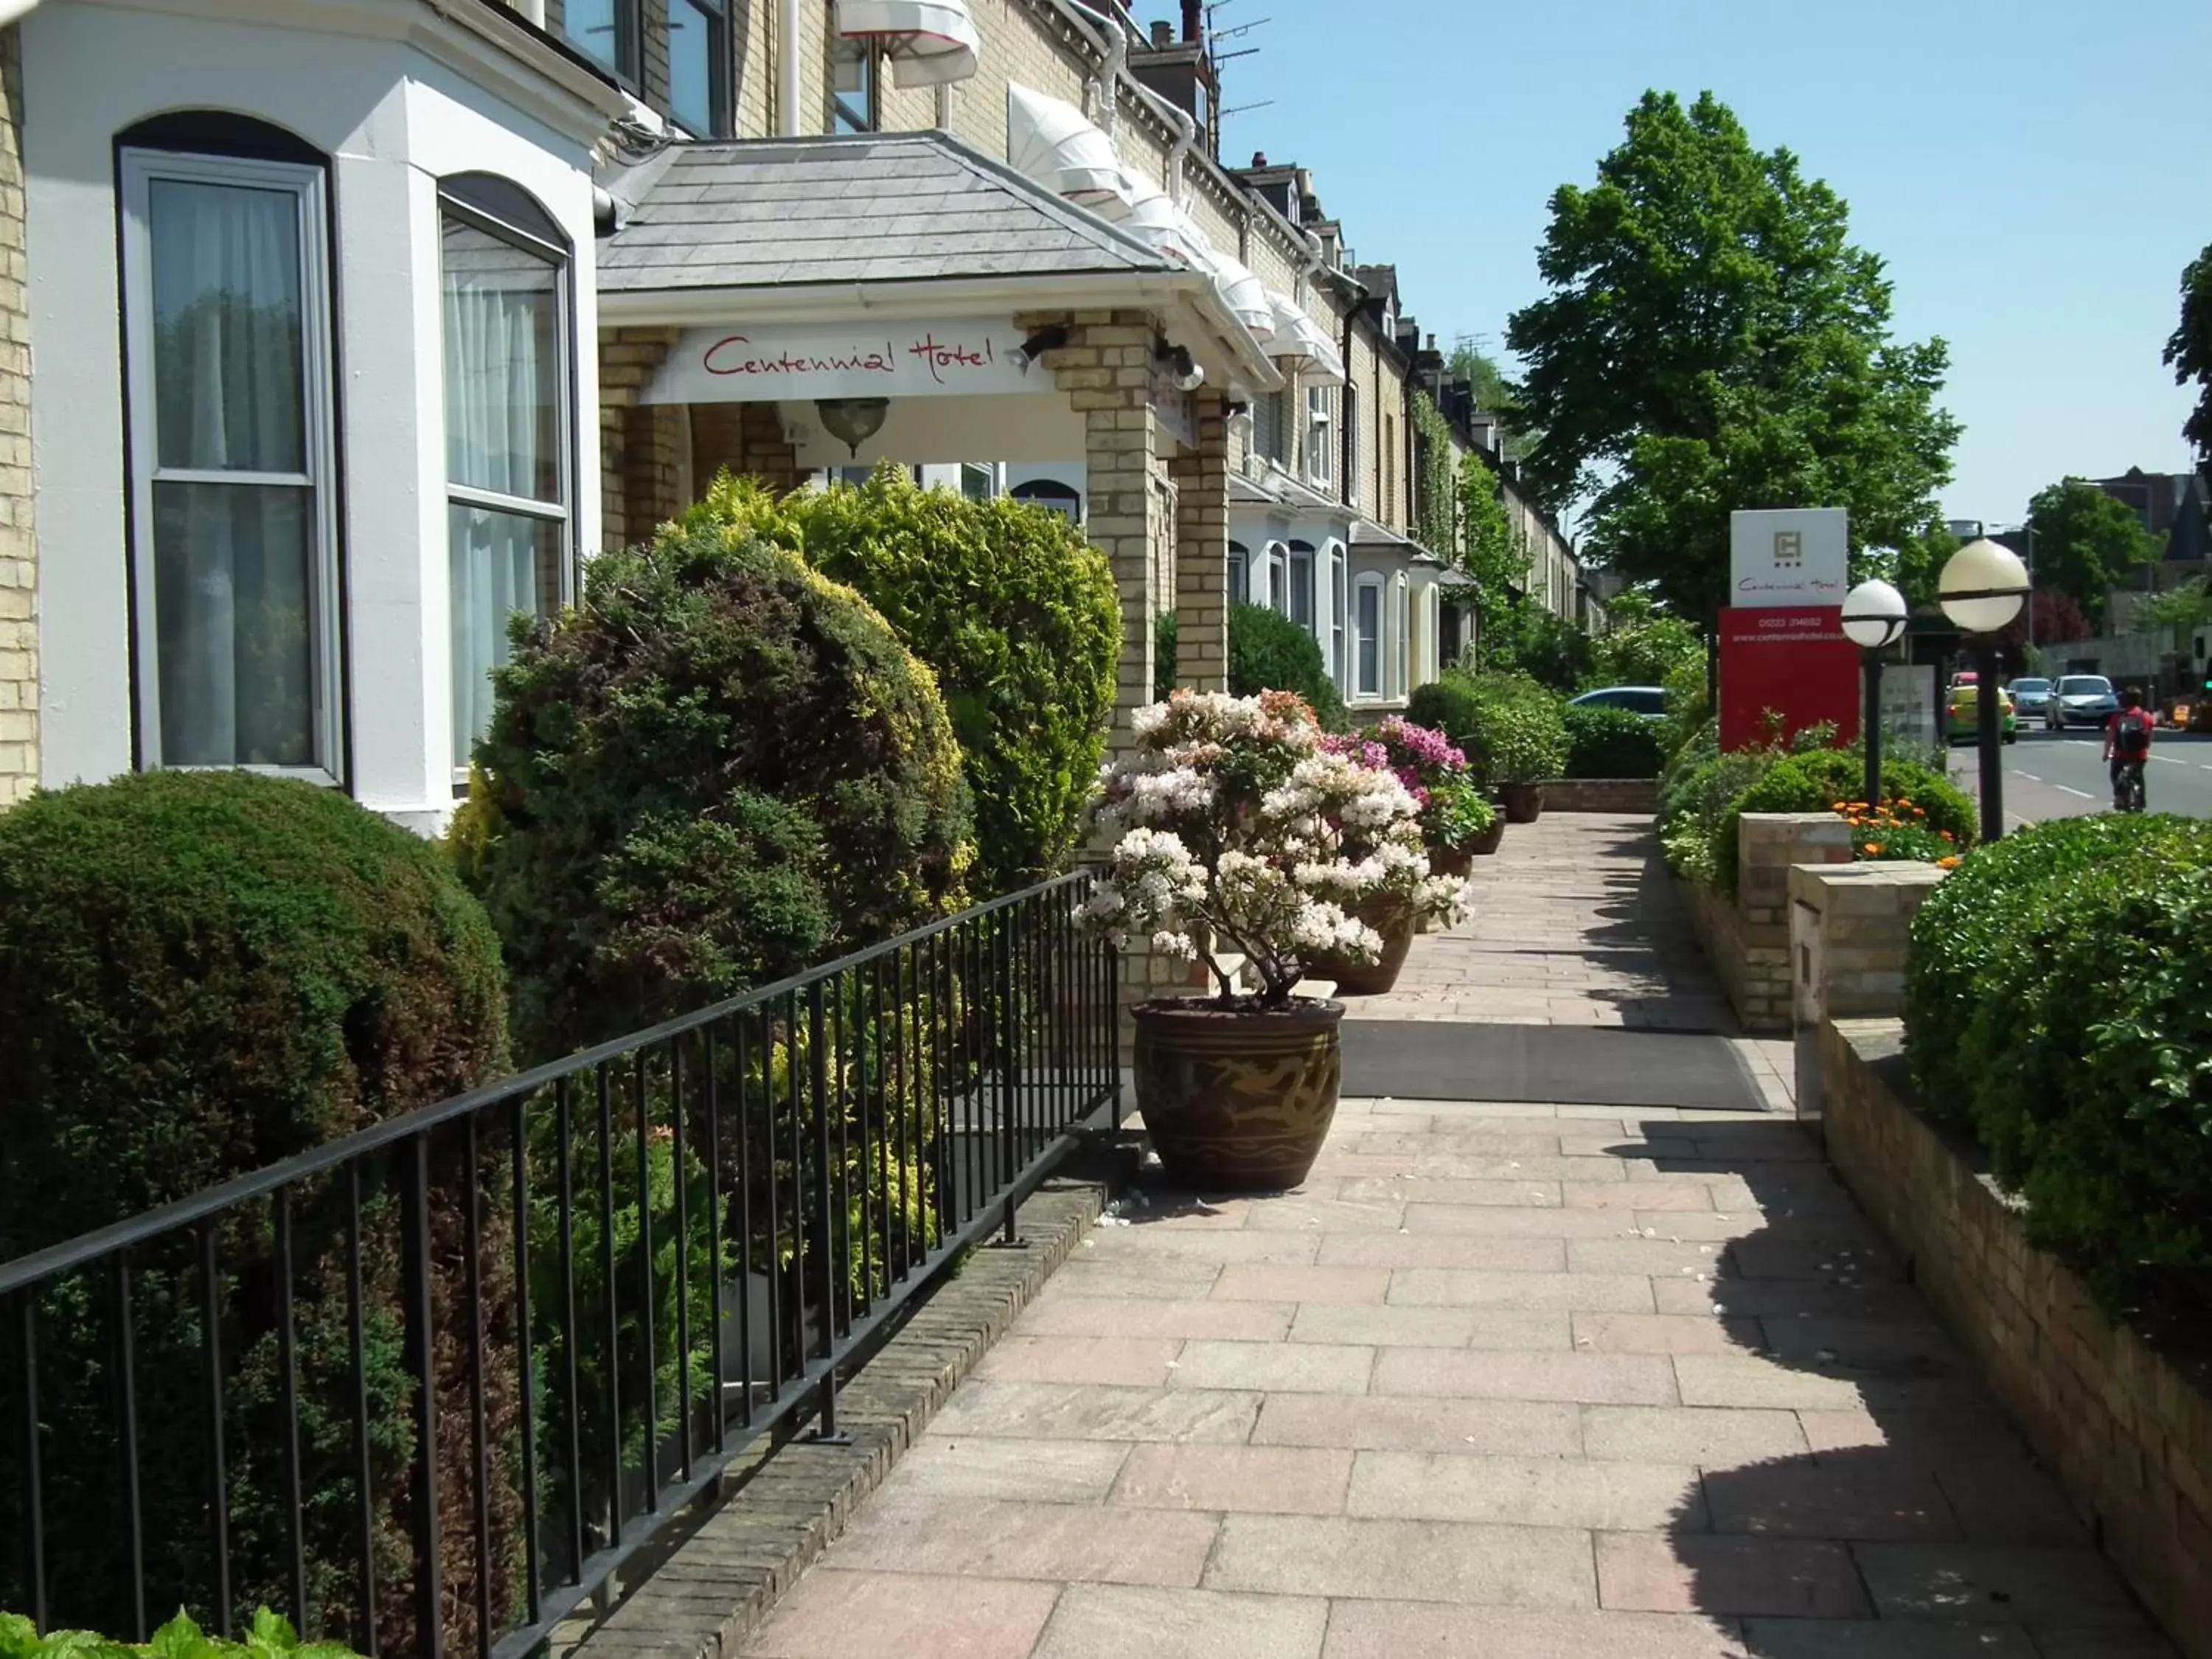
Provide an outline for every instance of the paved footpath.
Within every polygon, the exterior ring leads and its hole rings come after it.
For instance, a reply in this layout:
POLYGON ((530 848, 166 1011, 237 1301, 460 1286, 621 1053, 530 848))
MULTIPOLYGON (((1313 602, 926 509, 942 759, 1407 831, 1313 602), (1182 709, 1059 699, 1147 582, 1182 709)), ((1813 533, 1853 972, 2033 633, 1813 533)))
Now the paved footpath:
POLYGON ((1782 1115, 1373 1099, 1346 1102, 1310 1182, 1294 1195, 1209 1203, 1159 1190, 1126 1202, 1055 1278, 746 1650, 768 1659, 2172 1659, 1796 1124, 1782 1115))

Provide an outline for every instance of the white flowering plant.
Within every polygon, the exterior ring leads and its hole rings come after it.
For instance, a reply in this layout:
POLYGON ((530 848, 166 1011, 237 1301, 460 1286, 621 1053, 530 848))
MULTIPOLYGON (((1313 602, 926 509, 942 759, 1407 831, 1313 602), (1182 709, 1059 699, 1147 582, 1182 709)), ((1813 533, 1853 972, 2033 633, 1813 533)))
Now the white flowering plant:
POLYGON ((1430 876, 1417 799, 1395 775, 1327 742, 1311 708, 1293 693, 1270 691, 1252 698, 1181 691, 1134 715, 1135 749, 1103 767, 1094 822, 1110 842, 1110 860, 1082 913, 1085 927, 1117 942, 1145 937, 1162 953, 1206 963, 1226 1007, 1240 1000, 1214 950, 1241 952, 1260 980, 1258 1006, 1283 1007, 1310 963, 1327 957, 1371 963, 1382 950, 1382 936, 1357 913, 1371 900, 1393 899, 1429 916, 1451 916, 1463 902, 1463 884, 1430 876))

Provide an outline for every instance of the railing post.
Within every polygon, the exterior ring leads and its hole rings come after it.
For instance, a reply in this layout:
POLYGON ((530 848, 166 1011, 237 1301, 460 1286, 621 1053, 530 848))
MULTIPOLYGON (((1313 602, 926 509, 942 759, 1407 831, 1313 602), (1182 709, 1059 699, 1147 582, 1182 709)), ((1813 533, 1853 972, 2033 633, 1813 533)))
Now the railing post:
POLYGON ((1018 1229, 1017 1202, 1020 1168, 1017 1132, 1018 1085, 1015 1068, 1018 1038, 1014 1005, 1015 981, 1011 932, 1019 906, 1002 910, 993 918, 994 1004, 988 1045, 998 1069, 997 1107, 999 1115, 1004 1180, 1004 1231, 996 1247, 1011 1249, 1027 1248, 1018 1229))
POLYGON ((823 986, 818 979, 808 988, 809 1089, 817 1122, 819 1231, 817 1247, 821 1259, 819 1356, 825 1364, 819 1386, 819 1413, 817 1428, 809 1439, 816 1444, 850 1445, 851 1437, 838 1431, 836 1415, 835 1282, 837 1264, 832 1245, 836 1234, 830 1166, 833 1146, 828 1106, 828 1069, 823 986))

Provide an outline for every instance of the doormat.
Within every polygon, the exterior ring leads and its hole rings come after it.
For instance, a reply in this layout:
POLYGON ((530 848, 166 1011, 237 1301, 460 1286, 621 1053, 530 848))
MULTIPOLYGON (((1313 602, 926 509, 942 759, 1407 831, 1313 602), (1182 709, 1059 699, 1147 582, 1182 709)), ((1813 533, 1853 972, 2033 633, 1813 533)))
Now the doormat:
POLYGON ((1344 1097, 1765 1111, 1764 1097, 1727 1038, 1709 1035, 1496 1024, 1346 1019, 1341 1028, 1344 1097))

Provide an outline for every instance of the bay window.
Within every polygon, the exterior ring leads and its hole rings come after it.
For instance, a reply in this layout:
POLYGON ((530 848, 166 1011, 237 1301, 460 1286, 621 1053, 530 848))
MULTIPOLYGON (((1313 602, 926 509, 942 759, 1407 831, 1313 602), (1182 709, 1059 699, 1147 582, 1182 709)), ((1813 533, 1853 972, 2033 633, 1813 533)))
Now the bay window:
POLYGON ((1288 617, 1291 611, 1287 549, 1280 542, 1268 544, 1267 563, 1267 605, 1278 613, 1288 617))
POLYGON ((1383 590, 1382 579, 1377 574, 1361 574, 1355 586, 1355 696, 1377 700, 1382 696, 1382 655, 1383 590))
MULTIPOLYGON (((119 154, 139 760, 146 767, 253 767, 336 781, 339 775, 338 604, 326 176, 319 163, 125 147, 119 154)), ((271 148, 297 146, 277 134, 271 148)))
POLYGON ((1289 544, 1289 614, 1292 621, 1310 635, 1314 631, 1316 617, 1315 552, 1311 545, 1302 541, 1289 544))
POLYGON ((508 622, 515 612, 549 617, 570 596, 572 569, 569 254, 558 226, 517 186, 486 175, 463 175, 441 185, 442 311, 451 619, 453 766, 463 777, 474 744, 488 728, 493 705, 491 672, 508 659, 508 622))

